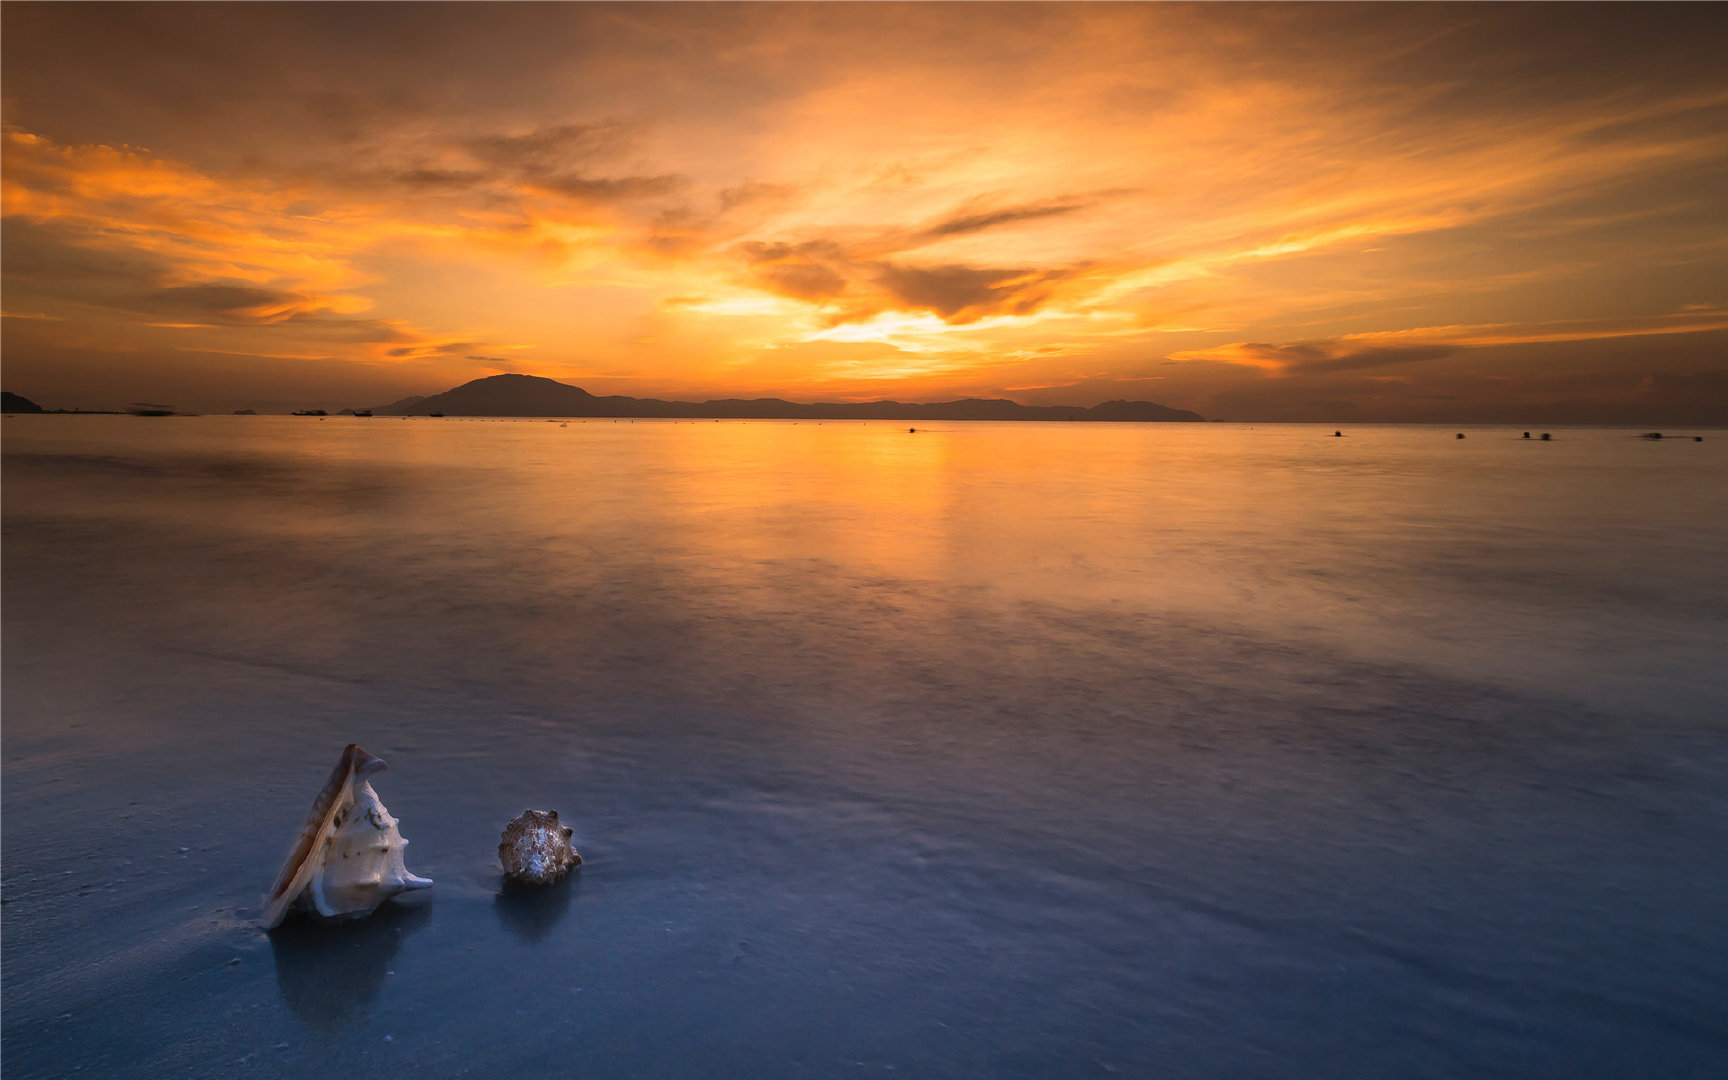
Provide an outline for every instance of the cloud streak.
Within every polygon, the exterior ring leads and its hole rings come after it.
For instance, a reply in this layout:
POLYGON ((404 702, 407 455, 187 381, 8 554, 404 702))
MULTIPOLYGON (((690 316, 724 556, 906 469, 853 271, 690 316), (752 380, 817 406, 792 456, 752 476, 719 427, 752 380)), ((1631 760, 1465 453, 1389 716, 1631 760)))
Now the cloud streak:
POLYGON ((1424 327, 1276 344, 1245 341, 1170 353, 1168 361, 1180 364, 1222 364, 1257 370, 1274 377, 1317 376, 1420 364, 1454 356, 1466 351, 1514 346, 1609 342, 1626 338, 1704 335, 1728 330, 1728 311, 1697 310, 1629 322, 1594 321, 1559 325, 1495 325, 1424 327))

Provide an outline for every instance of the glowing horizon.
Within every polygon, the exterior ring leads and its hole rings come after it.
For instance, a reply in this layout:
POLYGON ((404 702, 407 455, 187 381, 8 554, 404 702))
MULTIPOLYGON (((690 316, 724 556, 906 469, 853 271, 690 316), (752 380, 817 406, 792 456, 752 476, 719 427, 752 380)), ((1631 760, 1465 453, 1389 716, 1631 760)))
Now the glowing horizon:
POLYGON ((1728 418, 1728 81, 1719 62, 1722 8, 1521 6, 969 5, 180 5, 4 7, 5 387, 52 406, 166 399, 187 408, 375 405, 504 371, 541 375, 601 392, 684 399, 773 396, 809 401, 985 397, 1084 405, 1122 396, 1234 419, 1728 418))

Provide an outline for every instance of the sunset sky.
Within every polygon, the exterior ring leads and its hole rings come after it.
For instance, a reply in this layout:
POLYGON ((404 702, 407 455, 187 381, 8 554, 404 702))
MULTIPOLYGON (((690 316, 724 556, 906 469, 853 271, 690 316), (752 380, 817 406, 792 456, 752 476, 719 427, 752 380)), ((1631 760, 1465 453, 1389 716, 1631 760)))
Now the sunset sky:
POLYGON ((370 406, 504 371, 551 376, 599 393, 691 398, 772 395, 802 400, 1000 396, 1043 405, 1134 398, 1241 420, 1728 421, 1728 5, 825 5, 7 4, 3 7, 4 387, 53 408, 150 401, 203 410, 370 406))

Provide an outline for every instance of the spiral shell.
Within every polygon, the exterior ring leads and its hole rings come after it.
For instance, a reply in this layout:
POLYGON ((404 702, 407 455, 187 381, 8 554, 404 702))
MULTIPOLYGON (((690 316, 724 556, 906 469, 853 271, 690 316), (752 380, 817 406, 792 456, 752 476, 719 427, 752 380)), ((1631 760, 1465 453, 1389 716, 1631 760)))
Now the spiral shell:
POLYGON ((560 824, 557 811, 538 811, 529 809, 510 822, 503 832, 499 849, 499 857, 507 878, 526 884, 543 885, 560 879, 582 861, 569 842, 574 830, 560 824))
POLYGON ((405 868, 403 850, 408 842, 398 831, 398 822, 379 801, 367 778, 388 768, 384 762, 355 744, 349 744, 312 806, 304 828, 264 903, 263 919, 266 929, 277 927, 291 910, 304 910, 328 918, 361 918, 398 893, 432 887, 433 881, 410 874, 405 868))

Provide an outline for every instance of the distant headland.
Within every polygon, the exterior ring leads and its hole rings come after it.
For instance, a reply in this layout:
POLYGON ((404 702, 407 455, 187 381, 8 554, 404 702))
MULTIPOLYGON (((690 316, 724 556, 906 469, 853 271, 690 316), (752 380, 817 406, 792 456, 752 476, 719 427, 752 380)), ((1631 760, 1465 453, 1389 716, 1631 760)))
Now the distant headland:
POLYGON ((1111 400, 1090 408, 1074 406, 1026 406, 1010 400, 969 398, 935 403, 906 403, 895 401, 798 403, 776 398, 724 399, 694 402, 593 395, 580 388, 548 378, 516 374, 503 374, 474 380, 437 395, 407 398, 371 409, 378 416, 484 416, 749 419, 816 419, 1098 421, 1129 422, 1202 422, 1203 416, 1146 401, 1111 400))
MULTIPOLYGON (((119 410, 63 409, 45 409, 33 400, 9 391, 0 391, 0 412, 7 415, 32 414, 117 415, 119 410)), ((165 411, 161 415, 171 414, 165 411)), ((134 409, 135 414, 140 410, 134 409)))

